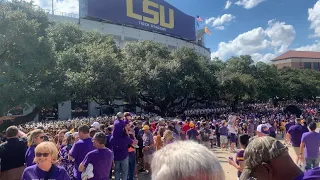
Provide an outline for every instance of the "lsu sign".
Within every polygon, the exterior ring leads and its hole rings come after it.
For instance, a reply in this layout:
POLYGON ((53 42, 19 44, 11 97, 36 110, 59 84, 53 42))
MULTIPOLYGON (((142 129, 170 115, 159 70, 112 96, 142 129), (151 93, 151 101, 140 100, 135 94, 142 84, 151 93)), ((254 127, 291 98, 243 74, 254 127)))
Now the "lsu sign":
POLYGON ((128 25, 148 30, 156 31, 162 33, 168 34, 190 40, 195 40, 195 21, 194 17, 187 15, 168 3, 164 0, 82 0, 80 2, 80 7, 85 7, 81 3, 86 2, 85 13, 81 13, 88 17, 111 21, 120 24, 128 25))
POLYGON ((165 7, 154 2, 149 0, 144 0, 142 3, 143 11, 147 16, 140 15, 135 13, 133 10, 134 10, 133 5, 133 1, 135 0, 126 0, 127 10, 127 16, 138 20, 157 25, 159 25, 162 27, 172 29, 174 28, 174 11, 173 9, 169 9, 169 21, 167 24, 165 21, 166 18, 165 13, 165 7), (156 10, 154 10, 150 9, 152 8, 156 10))

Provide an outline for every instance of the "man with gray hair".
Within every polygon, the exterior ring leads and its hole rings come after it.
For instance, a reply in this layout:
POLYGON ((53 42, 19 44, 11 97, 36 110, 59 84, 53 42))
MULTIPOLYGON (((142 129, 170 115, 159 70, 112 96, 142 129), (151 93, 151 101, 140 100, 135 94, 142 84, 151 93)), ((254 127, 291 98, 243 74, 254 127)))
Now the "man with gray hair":
POLYGON ((163 180, 165 179, 172 180, 224 180, 225 179, 223 170, 218 160, 212 151, 211 151, 204 146, 192 141, 177 141, 167 145, 155 153, 152 162, 151 166, 152 172, 152 180, 163 180))
POLYGON ((303 173, 299 167, 294 163, 288 152, 288 148, 279 141, 272 137, 268 136, 261 137, 256 137, 249 143, 244 152, 244 160, 245 165, 244 169, 241 174, 240 179, 241 180, 255 179, 260 180, 316 180, 320 179, 320 166, 314 169, 303 173))

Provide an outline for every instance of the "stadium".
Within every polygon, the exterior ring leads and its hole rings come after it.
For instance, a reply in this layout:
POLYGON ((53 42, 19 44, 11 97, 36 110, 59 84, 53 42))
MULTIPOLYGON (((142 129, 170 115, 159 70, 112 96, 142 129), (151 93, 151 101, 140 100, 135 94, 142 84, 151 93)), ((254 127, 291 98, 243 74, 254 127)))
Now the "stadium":
MULTIPOLYGON (((151 40, 151 41, 161 43, 173 50, 180 47, 186 47, 194 49, 198 53, 210 58, 210 49, 204 46, 204 29, 196 30, 195 18, 184 13, 165 1, 161 0, 117 0, 79 0, 79 14, 75 14, 63 12, 55 11, 53 6, 51 10, 47 9, 49 20, 55 22, 67 22, 77 24, 84 30, 95 30, 113 37, 115 42, 120 48, 124 48, 127 42, 151 40)), ((94 117, 101 114, 101 107, 94 101, 82 104, 77 104, 70 101, 59 104, 54 108, 56 116, 51 118, 63 120, 79 116, 77 115, 94 117)), ((123 111, 126 103, 122 100, 115 100, 114 104, 120 106, 114 111, 123 111)), ((135 112, 143 112, 143 110, 137 107, 133 107, 135 112)), ((28 110, 24 110, 23 114, 27 114, 31 112, 32 108, 28 110)))
POLYGON ((82 29, 89 30, 96 30, 100 32, 114 37, 115 42, 120 48, 124 48, 125 44, 132 41, 142 41, 149 40, 167 45, 171 49, 182 47, 188 47, 193 49, 198 53, 210 58, 210 49, 204 46, 204 31, 200 30, 196 31, 195 18, 184 13, 179 10, 165 1, 161 0, 144 1, 140 0, 124 0, 120 1, 110 0, 80 0, 79 11, 80 16, 76 14, 54 11, 50 10, 51 13, 48 14, 50 20, 57 22, 69 22, 79 24, 82 29))

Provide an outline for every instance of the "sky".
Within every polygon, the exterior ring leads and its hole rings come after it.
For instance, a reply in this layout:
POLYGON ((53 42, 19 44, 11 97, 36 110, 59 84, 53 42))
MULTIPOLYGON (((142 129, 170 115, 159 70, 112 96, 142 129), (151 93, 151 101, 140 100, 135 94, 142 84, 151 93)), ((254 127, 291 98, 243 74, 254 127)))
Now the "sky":
MULTIPOLYGON (((211 49, 211 57, 226 60, 233 56, 246 55, 251 55, 254 60, 267 62, 281 54, 289 50, 320 51, 320 0, 165 0, 185 13, 192 16, 199 16, 205 21, 200 24, 199 29, 206 27, 210 29, 211 35, 205 35, 205 46, 211 49)), ((75 13, 78 14, 78 0, 54 0, 54 6, 56 11, 75 13)), ((34 2, 44 8, 51 8, 51 0, 34 0, 34 2)))

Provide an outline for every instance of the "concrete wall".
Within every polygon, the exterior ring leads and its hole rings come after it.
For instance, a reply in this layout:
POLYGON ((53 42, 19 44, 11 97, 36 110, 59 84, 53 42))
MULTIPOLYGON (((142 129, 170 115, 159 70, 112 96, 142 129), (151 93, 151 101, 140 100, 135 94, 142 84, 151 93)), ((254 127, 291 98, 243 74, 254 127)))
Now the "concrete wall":
POLYGON ((70 100, 62 103, 60 103, 58 105, 58 119, 63 120, 71 119, 72 115, 71 102, 70 100))
POLYGON ((195 44, 183 40, 168 36, 152 32, 146 31, 124 26, 94 21, 83 19, 80 20, 76 18, 66 17, 65 16, 49 15, 49 19, 53 21, 60 22, 70 22, 76 24, 80 22, 81 28, 85 30, 96 30, 100 32, 105 34, 112 35, 115 39, 116 43, 120 48, 124 48, 125 42, 132 41, 139 41, 150 40, 167 45, 169 47, 188 47, 194 49, 198 53, 210 58, 210 50, 195 44))
POLYGON ((96 117, 100 115, 100 112, 98 108, 96 107, 100 107, 100 105, 94 101, 91 101, 90 103, 89 101, 88 108, 89 113, 88 113, 90 117, 96 117))

